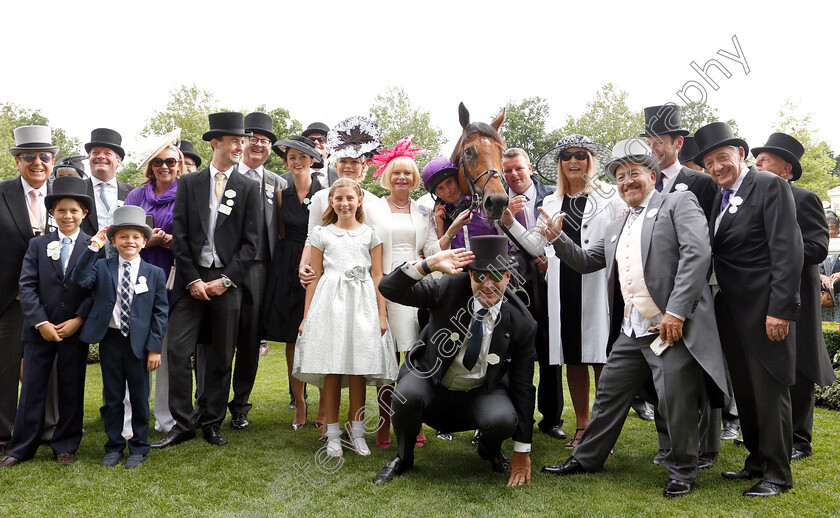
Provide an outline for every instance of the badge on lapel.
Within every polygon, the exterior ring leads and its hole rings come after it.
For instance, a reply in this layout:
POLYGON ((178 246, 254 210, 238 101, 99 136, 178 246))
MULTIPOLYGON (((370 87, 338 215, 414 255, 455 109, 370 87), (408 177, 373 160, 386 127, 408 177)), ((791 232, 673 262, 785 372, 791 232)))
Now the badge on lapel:
POLYGON ((61 242, 56 240, 48 243, 46 250, 48 257, 55 261, 59 260, 60 254, 61 242))
POLYGON ((674 186, 674 191, 679 192, 683 192, 688 190, 688 188, 687 184, 683 183, 679 183, 674 186))
POLYGON ((231 207, 227 205, 220 205, 217 211, 226 215, 230 215, 232 211, 231 207))
POLYGON ((488 364, 492 365, 496 365, 500 362, 500 358, 497 354, 493 353, 487 355, 486 360, 488 364))
POLYGON ((744 201, 742 197, 736 195, 730 198, 729 208, 728 210, 730 214, 735 214, 738 210, 740 206, 744 201))
POLYGON ((612 237, 611 235, 610 242, 612 243, 616 241, 617 239, 617 235, 613 235, 612 237))
POLYGON ((227 189, 224 193, 225 196, 229 198, 235 198, 237 193, 233 190, 231 189, 227 189))
POLYGON ((134 294, 141 294, 149 291, 146 278, 143 276, 139 276, 135 285, 134 290, 134 294))
POLYGON ((418 209, 421 215, 426 216, 428 216, 429 212, 427 208, 427 207, 424 206, 419 204, 418 209))
POLYGON ((655 217, 658 214, 659 210, 658 208, 654 208, 650 210, 649 210, 646 217, 649 219, 651 219, 655 217))

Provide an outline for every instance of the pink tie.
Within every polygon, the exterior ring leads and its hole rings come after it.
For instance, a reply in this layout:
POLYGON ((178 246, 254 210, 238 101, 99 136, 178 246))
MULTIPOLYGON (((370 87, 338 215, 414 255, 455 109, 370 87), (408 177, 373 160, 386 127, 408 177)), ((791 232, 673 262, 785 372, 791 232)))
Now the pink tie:
POLYGON ((40 191, 36 190, 30 191, 31 199, 29 206, 31 212, 36 219, 40 226, 42 220, 41 213, 41 209, 39 201, 40 191))

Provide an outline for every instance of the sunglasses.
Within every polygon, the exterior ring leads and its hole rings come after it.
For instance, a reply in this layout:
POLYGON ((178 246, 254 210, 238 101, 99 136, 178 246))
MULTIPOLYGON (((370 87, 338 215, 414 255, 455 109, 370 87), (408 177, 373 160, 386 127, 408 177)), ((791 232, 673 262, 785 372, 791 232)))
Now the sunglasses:
POLYGON ((50 163, 52 160, 52 155, 48 153, 38 153, 40 154, 32 153, 26 153, 22 155, 26 162, 30 163, 34 161, 37 156, 42 163, 50 163))
POLYGON ((172 168, 178 164, 179 160, 172 158, 160 159, 162 158, 155 158, 151 160, 151 165, 155 167, 160 167, 165 164, 167 167, 172 168))
POLYGON ((316 142, 320 142, 322 143, 326 141, 325 137, 321 136, 316 137, 314 136, 311 136, 306 138, 309 138, 311 141, 316 142))
POLYGON ((579 161, 585 161, 588 157, 588 153, 585 151, 580 151, 574 152, 564 151, 560 156, 562 161, 567 162, 565 161, 570 161, 573 157, 579 161))
POLYGON ((504 277, 505 273, 496 271, 490 272, 486 272, 472 271, 472 277, 475 282, 479 284, 483 283, 489 277, 491 281, 496 282, 500 282, 504 277))

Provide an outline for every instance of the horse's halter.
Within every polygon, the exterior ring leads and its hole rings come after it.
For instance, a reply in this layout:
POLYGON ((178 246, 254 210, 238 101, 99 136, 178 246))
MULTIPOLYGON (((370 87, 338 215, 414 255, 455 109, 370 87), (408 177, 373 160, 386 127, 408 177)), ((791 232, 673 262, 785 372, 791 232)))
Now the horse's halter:
POLYGON ((462 170, 470 191, 470 195, 472 199, 472 203, 471 207, 475 209, 479 208, 481 204, 487 183, 494 177, 501 179, 501 174, 497 169, 493 168, 485 170, 475 178, 472 178, 467 167, 465 156, 466 142, 461 151, 459 161, 459 166, 462 170), (481 187, 480 193, 476 190, 476 185, 483 177, 485 177, 481 187))

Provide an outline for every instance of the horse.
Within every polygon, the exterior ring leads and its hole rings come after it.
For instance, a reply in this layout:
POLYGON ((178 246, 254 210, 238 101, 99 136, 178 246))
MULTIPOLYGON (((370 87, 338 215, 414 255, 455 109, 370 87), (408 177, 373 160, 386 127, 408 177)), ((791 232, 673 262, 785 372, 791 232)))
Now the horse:
POLYGON ((459 106, 459 120, 463 130, 450 159, 452 163, 457 164, 459 168, 459 185, 462 191, 472 197, 474 208, 482 207, 487 219, 496 220, 501 218, 508 204, 509 199, 501 180, 502 160, 505 143, 498 131, 505 119, 505 110, 489 124, 480 122, 470 123, 470 114, 462 101, 459 106))

